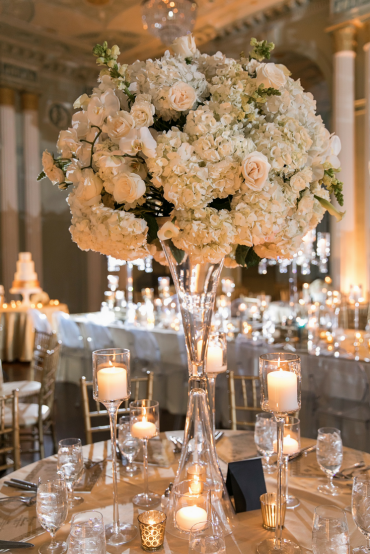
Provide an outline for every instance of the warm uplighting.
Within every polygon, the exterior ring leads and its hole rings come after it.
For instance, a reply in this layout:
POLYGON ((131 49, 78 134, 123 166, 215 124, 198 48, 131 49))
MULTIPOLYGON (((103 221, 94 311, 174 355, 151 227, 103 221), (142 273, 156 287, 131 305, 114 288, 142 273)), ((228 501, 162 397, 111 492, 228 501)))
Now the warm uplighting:
POLYGON ((36 305, 37 308, 40 309, 44 306, 43 305, 41 302, 38 302, 36 305))
POLYGON ((332 280, 330 276, 326 276, 325 279, 325 283, 330 284, 332 283, 332 280))

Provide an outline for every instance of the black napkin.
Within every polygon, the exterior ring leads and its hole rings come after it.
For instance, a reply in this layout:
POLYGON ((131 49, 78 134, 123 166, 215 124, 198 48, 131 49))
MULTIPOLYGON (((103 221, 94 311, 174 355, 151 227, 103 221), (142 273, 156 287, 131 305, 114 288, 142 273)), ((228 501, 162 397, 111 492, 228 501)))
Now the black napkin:
POLYGON ((263 471, 261 458, 250 459, 229 463, 226 484, 229 495, 234 497, 235 509, 236 513, 260 509, 260 496, 267 492, 263 471))

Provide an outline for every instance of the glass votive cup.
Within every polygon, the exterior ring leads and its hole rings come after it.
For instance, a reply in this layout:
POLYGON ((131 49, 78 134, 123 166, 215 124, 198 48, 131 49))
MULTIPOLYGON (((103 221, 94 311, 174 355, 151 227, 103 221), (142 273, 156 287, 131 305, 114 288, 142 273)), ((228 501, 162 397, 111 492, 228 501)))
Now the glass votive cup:
MULTIPOLYGON (((264 529, 269 530, 275 530, 276 526, 277 516, 277 506, 276 493, 266 493, 260 496, 262 516, 262 525, 264 529)), ((286 510, 286 502, 283 498, 282 505, 282 522, 284 527, 285 516, 286 510)))
POLYGON ((138 517, 141 545, 142 549, 149 552, 154 552, 159 550, 163 547, 166 522, 167 517, 165 513, 157 510, 152 510, 141 513, 138 517))
POLYGON ((174 526, 181 532, 188 534, 193 526, 198 523, 204 522, 210 519, 210 490, 204 490, 203 487, 194 489, 194 480, 186 480, 174 486, 172 490, 173 496, 174 508, 173 512, 174 516, 174 526))

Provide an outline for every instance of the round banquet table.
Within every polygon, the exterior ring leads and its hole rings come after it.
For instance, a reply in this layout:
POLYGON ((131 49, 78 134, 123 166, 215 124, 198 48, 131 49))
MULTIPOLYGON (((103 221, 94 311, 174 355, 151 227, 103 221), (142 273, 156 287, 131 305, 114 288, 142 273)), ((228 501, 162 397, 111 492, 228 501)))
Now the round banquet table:
MULTIPOLYGON (((289 486, 290 494, 297 496, 301 502, 300 506, 294 510, 287 510, 283 535, 296 541, 302 548, 302 554, 311 551, 311 539, 313 515, 315 507, 321 504, 334 504, 343 508, 351 504, 351 484, 335 481, 343 493, 337 497, 327 497, 317 492, 317 486, 325 481, 325 477, 308 476, 290 476, 289 486)), ((16 540, 23 537, 36 546, 26 550, 31 554, 36 553, 41 545, 51 542, 49 534, 39 529, 36 537, 34 528, 38 525, 34 506, 29 508, 14 502, 9 504, 7 509, 4 504, 0 504, 0 539, 16 540)), ((265 531, 262 527, 261 510, 256 510, 236 515, 234 533, 226 538, 226 554, 244 554, 255 553, 257 544, 265 538, 274 536, 272 532, 265 531)), ((102 472, 91 492, 83 493, 84 502, 68 514, 67 522, 57 533, 57 540, 67 539, 70 527, 71 514, 86 510, 99 510, 103 515, 105 523, 110 522, 112 517, 112 492, 111 463, 101 463, 102 472)), ((227 466, 220 457, 253 457, 256 453, 253 440, 253 433, 246 431, 226 431, 224 436, 217 445, 222 472, 226 472, 227 466)), ((131 498, 141 490, 143 485, 142 472, 130 478, 120 478, 118 485, 120 519, 124 522, 132 522, 137 525, 137 517, 140 512, 131 502, 131 498)), ((162 495, 170 481, 174 481, 179 455, 172 455, 171 443, 166 439, 171 435, 183 436, 183 431, 160 434, 172 462, 167 468, 149 464, 149 485, 152 490, 162 495)), ((5 486, 3 482, 13 476, 25 480, 38 464, 50 464, 57 459, 53 456, 25 467, 0 480, 0 496, 22 494, 24 492, 5 486)), ((110 441, 83 446, 84 458, 95 461, 104 460, 110 456, 110 441)), ((166 533, 163 554, 188 554, 188 543, 166 533)), ((366 465, 370 464, 370 454, 345 448, 342 468, 350 465, 356 461, 363 460, 366 465)), ((133 541, 118 548, 107 547, 109 553, 142 554, 139 535, 133 541)), ((347 512, 347 518, 352 548, 365 543, 365 539, 355 527, 351 514, 347 512)), ((265 475, 268 492, 276 490, 276 474, 265 475)), ((302 447, 315 443, 310 439, 302 439, 302 447)))

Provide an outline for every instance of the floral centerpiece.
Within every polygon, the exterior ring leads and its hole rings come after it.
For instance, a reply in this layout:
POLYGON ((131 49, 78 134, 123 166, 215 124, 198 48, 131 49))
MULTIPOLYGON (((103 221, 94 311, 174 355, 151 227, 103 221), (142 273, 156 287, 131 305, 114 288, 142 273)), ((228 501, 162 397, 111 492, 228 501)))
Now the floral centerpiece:
POLYGON ((180 261, 187 253, 196 263, 225 261, 228 267, 253 265, 263 258, 291 258, 299 248, 303 237, 321 221, 326 209, 340 220, 344 214, 336 210, 329 201, 331 192, 343 206, 342 184, 336 177, 339 167, 340 140, 326 129, 320 116, 316 115, 316 104, 311 94, 304 91, 299 81, 293 80, 286 66, 261 61, 270 58, 273 43, 251 41, 252 51, 238 60, 228 58, 220 52, 212 56, 198 52, 192 35, 177 39, 160 60, 138 61, 128 66, 117 61, 120 52, 118 46, 96 45, 93 52, 102 68, 97 85, 90 96, 85 93, 77 99, 71 127, 60 133, 57 145, 60 158, 44 151, 41 178, 46 176, 61 189, 69 189, 68 201, 72 215, 71 236, 82 250, 92 250, 124 260, 131 260, 151 255, 160 262, 165 260, 159 239, 168 239, 175 258, 180 261), (168 218, 158 227, 158 217, 168 218))

